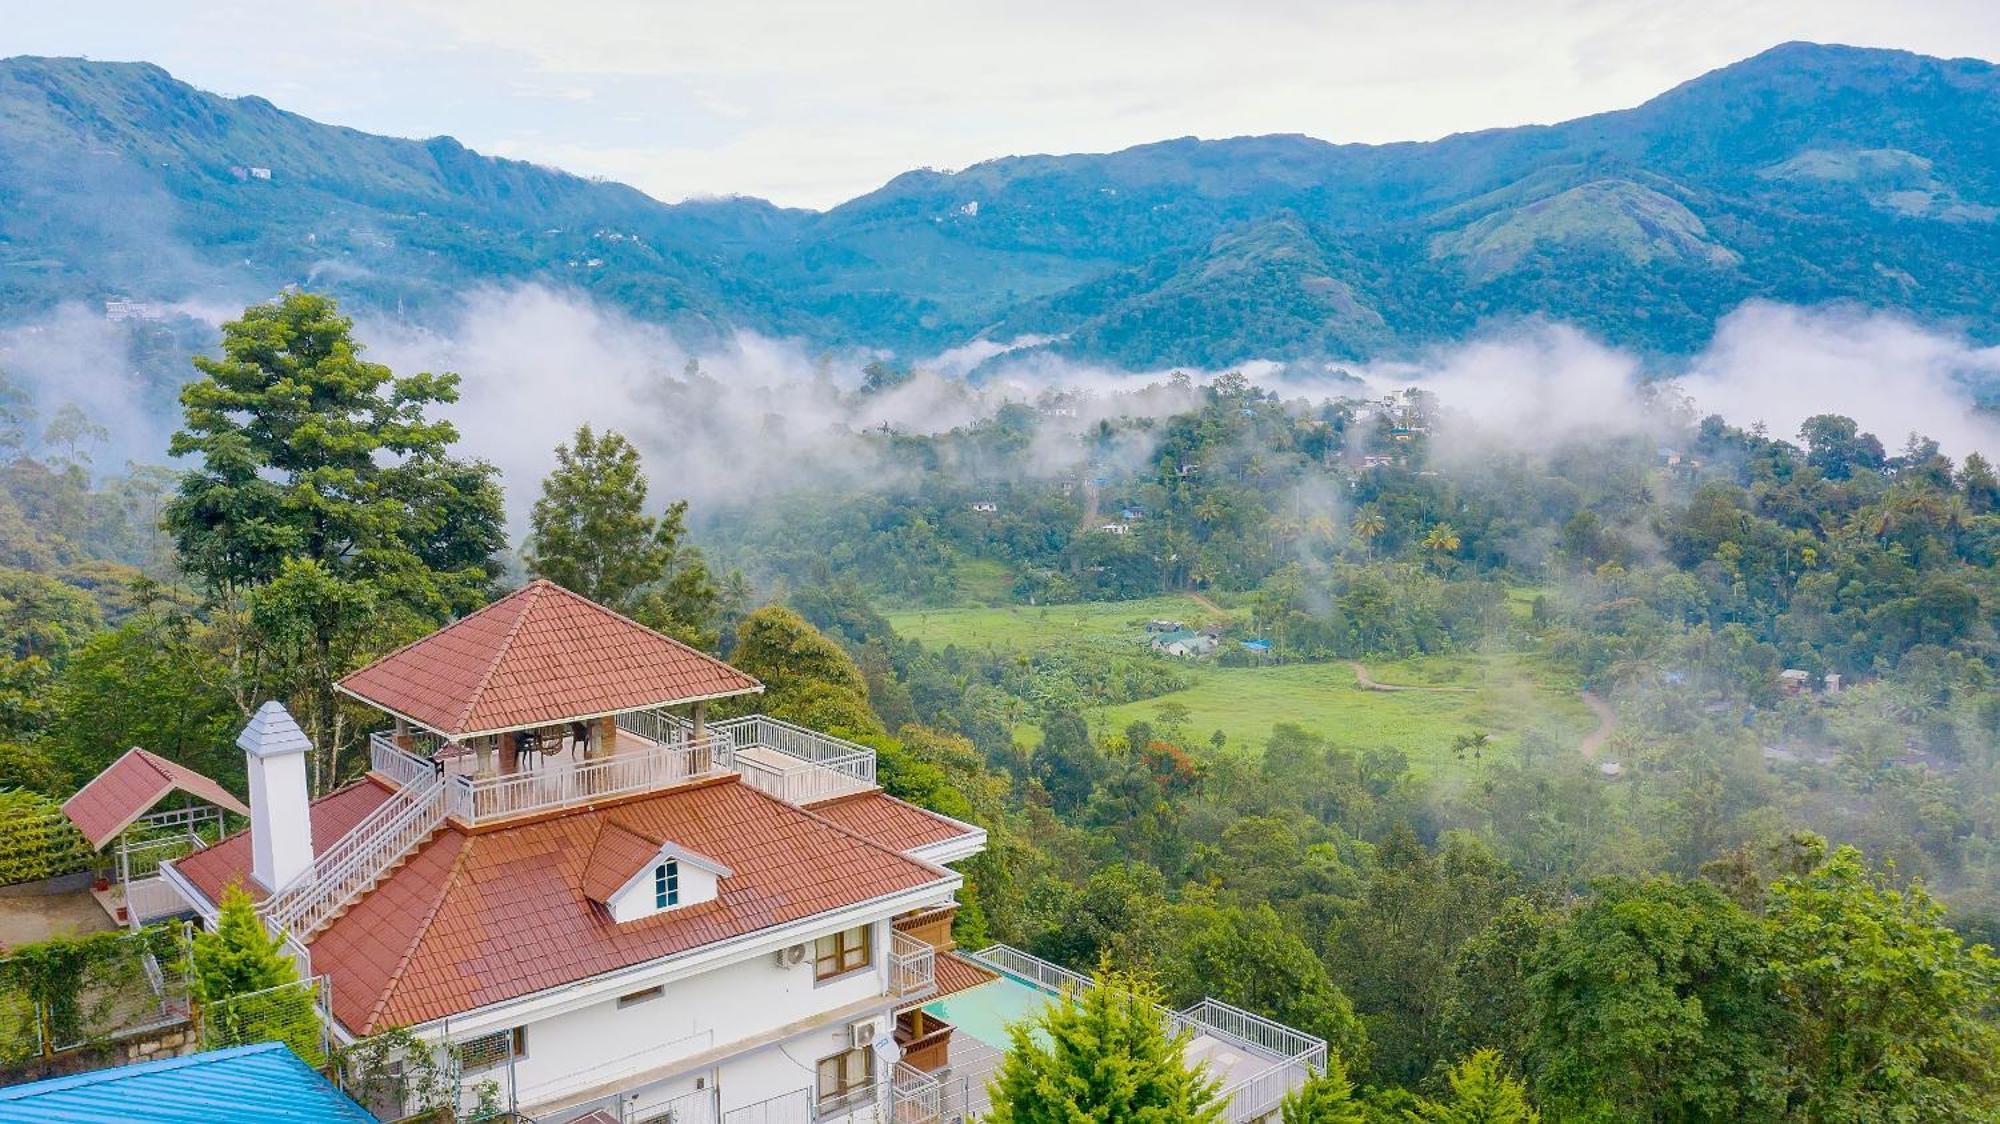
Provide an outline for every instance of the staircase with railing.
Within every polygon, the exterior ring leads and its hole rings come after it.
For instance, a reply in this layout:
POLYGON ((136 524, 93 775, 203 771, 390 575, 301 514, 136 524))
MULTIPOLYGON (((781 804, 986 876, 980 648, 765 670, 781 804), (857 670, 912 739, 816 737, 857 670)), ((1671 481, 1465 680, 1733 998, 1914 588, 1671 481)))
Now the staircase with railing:
POLYGON ((448 809, 443 778, 432 776, 399 789, 322 854, 316 856, 311 869, 263 901, 259 910, 267 924, 301 942, 308 940, 362 894, 372 888, 442 826, 448 809))

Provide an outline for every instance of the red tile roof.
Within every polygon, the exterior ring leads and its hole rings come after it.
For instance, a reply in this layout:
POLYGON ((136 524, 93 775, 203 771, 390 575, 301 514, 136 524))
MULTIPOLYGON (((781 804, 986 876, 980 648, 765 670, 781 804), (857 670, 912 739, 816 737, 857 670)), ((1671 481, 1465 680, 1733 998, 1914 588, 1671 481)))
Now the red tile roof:
POLYGON ((932 999, 939 998, 983 984, 999 978, 998 973, 951 952, 941 952, 934 957, 934 974, 936 989, 932 999))
POLYGON ((222 786, 206 776, 134 746, 62 804, 63 812, 81 831, 94 849, 100 850, 172 791, 179 790, 211 804, 247 817, 249 810, 222 786))
POLYGON ((646 839, 616 823, 604 822, 593 846, 583 874, 582 889, 586 899, 608 906, 611 897, 642 868, 651 863, 662 847, 662 843, 646 839))
MULTIPOLYGON (((349 1030, 362 1035, 393 1025, 418 1024, 943 880, 948 872, 901 854, 729 777, 666 791, 637 801, 469 833, 450 824, 310 942, 314 968, 333 979, 333 1012, 349 1030), (608 875, 591 871, 608 823, 615 819, 622 836, 667 839, 728 865, 717 899, 620 925, 590 899, 608 875)), ((218 893, 229 878, 216 854, 226 843, 178 864, 205 893, 218 893)), ((323 808, 364 786, 359 785, 315 802, 315 846, 327 844, 318 830, 323 808)), ((239 870, 248 871, 246 848, 235 851, 239 870)))
POLYGON ((840 797, 808 806, 811 812, 893 850, 904 852, 967 834, 966 827, 930 811, 890 796, 878 789, 840 797))
POLYGON ((451 738, 547 725, 644 708, 759 691, 762 684, 731 666, 545 580, 537 580, 494 603, 343 678, 337 686, 346 693, 451 738))
MULTIPOLYGON (((212 902, 219 902, 223 889, 232 882, 240 882, 255 898, 262 899, 267 893, 251 876, 252 857, 248 830, 229 836, 213 846, 183 858, 172 865, 212 902)), ((324 851, 391 796, 393 791, 373 779, 364 779, 312 801, 309 816, 312 842, 316 852, 324 851)))

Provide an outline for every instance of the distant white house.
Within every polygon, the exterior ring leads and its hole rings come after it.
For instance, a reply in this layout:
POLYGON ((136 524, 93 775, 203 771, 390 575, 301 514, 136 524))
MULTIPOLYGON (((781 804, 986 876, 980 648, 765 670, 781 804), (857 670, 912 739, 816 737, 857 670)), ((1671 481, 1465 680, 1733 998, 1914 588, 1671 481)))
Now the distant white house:
POLYGON ((998 509, 997 503, 992 501, 976 501, 969 505, 971 510, 978 513, 987 514, 997 513, 998 509))
POLYGON ((1099 530, 1105 533, 1122 536, 1130 533, 1130 528, 1127 524, 1115 522, 1108 522, 1100 525, 1099 530))
POLYGON ((247 169, 250 178, 267 181, 272 179, 272 171, 269 167, 251 166, 247 169))
POLYGON ((104 315, 106 320, 113 322, 140 321, 157 321, 163 316, 157 306, 147 302, 122 298, 104 300, 104 315))

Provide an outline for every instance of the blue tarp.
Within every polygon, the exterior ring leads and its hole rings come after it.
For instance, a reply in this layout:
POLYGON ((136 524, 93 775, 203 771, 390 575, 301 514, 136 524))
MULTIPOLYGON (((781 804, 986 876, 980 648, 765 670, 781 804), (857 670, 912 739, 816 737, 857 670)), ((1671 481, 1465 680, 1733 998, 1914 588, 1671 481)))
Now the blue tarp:
POLYGON ((106 1069, 0 1089, 0 1123, 101 1124, 251 1124, 255 1122, 310 1122, 314 1124, 376 1124, 376 1119, 280 1043, 270 1042, 106 1069))

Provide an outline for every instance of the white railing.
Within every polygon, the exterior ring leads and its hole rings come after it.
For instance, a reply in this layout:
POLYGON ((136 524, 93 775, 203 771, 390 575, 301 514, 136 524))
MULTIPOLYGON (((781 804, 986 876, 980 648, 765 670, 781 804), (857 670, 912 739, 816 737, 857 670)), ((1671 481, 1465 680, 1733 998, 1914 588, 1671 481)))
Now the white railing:
POLYGON ((935 989, 935 949, 927 942, 898 930, 893 930, 889 962, 891 995, 905 997, 935 989))
POLYGON ((693 735, 692 722, 664 710, 655 709, 629 712, 616 715, 614 721, 620 731, 633 733, 660 745, 688 741, 693 735))
POLYGON ((1279 1059, 1271 1065, 1221 1090, 1220 1098, 1228 1107, 1228 1118, 1233 1122, 1253 1121, 1277 1109, 1285 1095, 1326 1064, 1327 1044, 1322 1040, 1222 1002, 1207 997, 1179 1014, 1197 1033, 1230 1040, 1262 1056, 1279 1059))
POLYGON ((437 776, 440 771, 433 762, 420 755, 395 744, 392 734, 378 732, 370 735, 370 770, 387 778, 401 788, 418 786, 437 776))
POLYGON ((446 779, 449 814, 471 825, 647 791, 730 770, 735 762, 734 742, 728 733, 717 731, 699 741, 651 747, 639 752, 621 753, 571 766, 476 778, 456 774, 446 779))
POLYGON ((424 842, 444 823, 446 805, 443 782, 433 775, 426 784, 400 789, 318 857, 309 871, 261 903, 260 912, 270 925, 305 940, 379 879, 381 874, 424 842))
POLYGON ((944 1119, 944 1091, 940 1079, 899 1061, 893 1070, 891 1080, 891 1119, 897 1124, 938 1124, 944 1119))
POLYGON ((811 1124, 813 1118, 814 1090, 810 1088, 802 1088, 728 1111, 722 1115, 722 1124, 811 1124))
POLYGON ((623 1104, 621 1119, 628 1124, 718 1124, 718 1094, 715 1088, 707 1088, 664 1099, 641 1102, 634 1100, 623 1104))
POLYGON ((858 757, 866 757, 870 763, 854 775, 872 783, 875 778, 873 763, 874 751, 861 745, 762 714, 757 714, 710 723, 709 730, 730 730, 739 746, 761 746, 803 761, 825 765, 858 757))
POLYGON ((128 922, 135 927, 166 917, 191 911, 192 907, 178 891, 162 877, 156 876, 132 880, 124 884, 124 901, 128 922))
POLYGON ((739 751, 737 763, 746 783, 793 804, 806 804, 865 790, 876 786, 876 755, 872 749, 761 714, 712 723, 710 730, 730 732, 739 751), (759 755, 755 750, 769 750, 771 754, 759 755))
MULTIPOLYGON (((1173 1032, 1224 1039, 1271 1063, 1264 1068, 1225 1087, 1218 1097, 1227 1107, 1226 1118, 1234 1124, 1257 1120, 1275 1110, 1285 1096, 1326 1064, 1327 1044, 1322 1040, 1222 1002, 1206 998, 1182 1011, 1161 1011, 1173 1032)), ((995 945, 965 956, 1053 993, 1086 989, 1094 984, 1091 978, 1005 945, 995 945)))
POLYGON ((966 955, 994 969, 1023 979, 1049 992, 1056 993, 1065 990, 1081 991, 1089 989, 1095 983, 1091 977, 1059 966, 1004 944, 997 944, 966 955))

